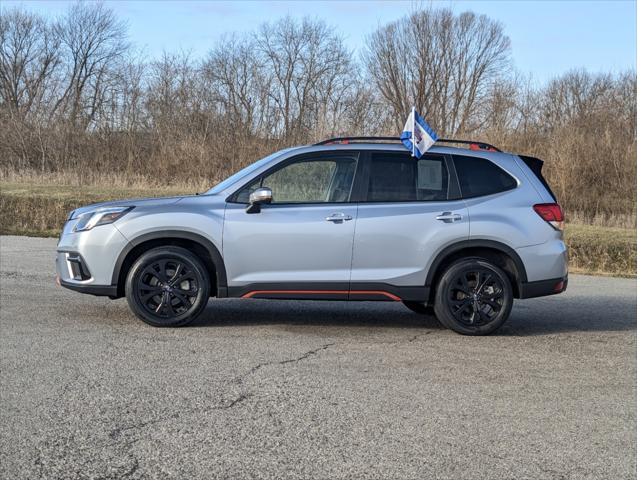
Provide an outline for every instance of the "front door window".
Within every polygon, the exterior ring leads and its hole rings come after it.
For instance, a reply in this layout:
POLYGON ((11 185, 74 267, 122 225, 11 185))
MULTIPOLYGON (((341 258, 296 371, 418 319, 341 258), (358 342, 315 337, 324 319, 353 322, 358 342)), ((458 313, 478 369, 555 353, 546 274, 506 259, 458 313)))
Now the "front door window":
POLYGON ((288 164, 265 176, 257 179, 242 190, 237 196, 237 202, 246 203, 251 192, 260 187, 269 187, 272 191, 272 204, 285 204, 332 203, 349 202, 357 161, 356 156, 350 154, 342 156, 307 158, 288 164))

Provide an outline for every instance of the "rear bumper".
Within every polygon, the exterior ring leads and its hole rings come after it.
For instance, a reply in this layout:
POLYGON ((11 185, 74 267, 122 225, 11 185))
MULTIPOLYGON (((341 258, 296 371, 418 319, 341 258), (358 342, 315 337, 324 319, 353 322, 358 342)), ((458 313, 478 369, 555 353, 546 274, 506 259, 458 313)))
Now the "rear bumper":
POLYGON ((538 281, 521 283, 520 288, 520 298, 524 299, 527 298, 532 298, 557 294, 564 292, 566 290, 568 283, 568 275, 564 276, 564 277, 538 281))

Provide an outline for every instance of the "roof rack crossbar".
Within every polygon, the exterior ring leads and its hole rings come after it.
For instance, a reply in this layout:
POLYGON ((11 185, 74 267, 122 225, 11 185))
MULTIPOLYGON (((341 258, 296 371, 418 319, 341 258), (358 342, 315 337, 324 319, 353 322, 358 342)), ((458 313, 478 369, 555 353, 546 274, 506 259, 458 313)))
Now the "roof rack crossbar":
MULTIPOLYGON (((380 136, 357 136, 355 137, 337 137, 324 140, 313 145, 316 146, 326 145, 334 143, 347 143, 351 141, 355 142, 370 141, 396 141, 401 142, 400 137, 380 136)), ((448 139, 438 139, 437 142, 461 144, 473 146, 474 144, 478 149, 500 152, 502 151, 494 146, 486 142, 466 140, 448 139)))

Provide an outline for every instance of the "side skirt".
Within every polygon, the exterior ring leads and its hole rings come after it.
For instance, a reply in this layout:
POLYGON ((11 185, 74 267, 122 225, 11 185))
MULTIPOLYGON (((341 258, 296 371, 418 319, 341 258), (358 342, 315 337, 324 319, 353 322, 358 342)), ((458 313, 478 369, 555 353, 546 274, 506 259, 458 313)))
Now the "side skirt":
POLYGON ((355 282, 351 284, 344 282, 327 282, 325 283, 258 283, 237 287, 228 287, 228 297, 240 298, 278 299, 299 300, 383 301, 401 301, 405 300, 425 302, 428 297, 428 287, 403 287, 380 283, 355 282))

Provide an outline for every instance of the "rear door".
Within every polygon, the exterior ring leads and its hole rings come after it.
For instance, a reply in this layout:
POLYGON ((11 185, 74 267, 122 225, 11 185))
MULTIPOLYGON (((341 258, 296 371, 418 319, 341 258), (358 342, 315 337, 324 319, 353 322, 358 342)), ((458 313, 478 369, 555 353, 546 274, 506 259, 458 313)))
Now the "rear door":
POLYGON ((366 153, 364 174, 366 189, 359 207, 354 242, 351 281, 351 290, 364 289, 387 290, 396 293, 403 299, 423 300, 426 273, 435 255, 450 243, 469 239, 469 220, 465 204, 459 197, 459 190, 450 159, 441 154, 427 154, 419 160, 409 154, 396 151, 376 151, 366 153), (396 286, 400 289, 393 289, 387 286, 396 286))

